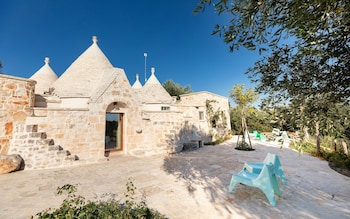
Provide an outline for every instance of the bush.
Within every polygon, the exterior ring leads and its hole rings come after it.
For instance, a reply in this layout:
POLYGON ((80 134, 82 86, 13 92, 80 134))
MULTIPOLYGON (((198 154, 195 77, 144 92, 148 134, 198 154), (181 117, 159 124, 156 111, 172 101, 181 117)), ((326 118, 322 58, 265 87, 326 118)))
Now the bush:
MULTIPOLYGON (((350 156, 349 156, 342 152, 336 151, 337 152, 326 150, 325 150, 321 148, 320 154, 316 154, 316 145, 306 142, 301 142, 299 143, 294 143, 290 144, 290 147, 295 149, 299 151, 300 154, 305 153, 318 157, 327 161, 328 161, 330 167, 331 167, 337 171, 339 170, 337 169, 344 170, 349 170, 350 172, 350 156)), ((326 145, 324 147, 327 149, 331 147, 326 145)), ((340 173, 344 174, 344 171, 340 173)))
POLYGON ((125 196, 126 201, 123 203, 112 198, 107 201, 86 201, 84 197, 76 194, 77 189, 75 185, 67 184, 57 189, 57 194, 61 195, 67 191, 67 197, 63 201, 62 205, 57 209, 50 209, 44 210, 36 214, 36 218, 42 218, 40 219, 49 218, 65 219, 80 218, 115 218, 128 219, 133 218, 142 219, 146 219, 150 218, 155 219, 162 219, 167 217, 154 210, 149 208, 143 199, 140 203, 136 203, 134 199, 136 188, 132 179, 130 177, 126 185, 127 189, 125 196))
POLYGON ((237 146, 234 148, 237 150, 252 151, 256 149, 253 149, 251 145, 248 143, 244 141, 240 141, 242 142, 238 142, 237 146))
POLYGON ((327 161, 329 161, 332 167, 334 167, 342 169, 346 169, 350 170, 350 157, 345 154, 341 152, 332 152, 334 153, 329 153, 327 156, 327 161))

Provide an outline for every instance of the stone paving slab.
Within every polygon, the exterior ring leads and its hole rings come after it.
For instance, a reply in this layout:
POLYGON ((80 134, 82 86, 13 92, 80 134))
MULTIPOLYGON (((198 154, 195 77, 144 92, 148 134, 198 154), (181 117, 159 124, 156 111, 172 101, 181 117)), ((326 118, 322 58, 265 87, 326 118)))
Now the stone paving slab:
POLYGON ((55 195, 57 187, 67 184, 77 184, 78 193, 90 200, 108 193, 118 194, 117 198, 122 200, 126 189, 125 185, 130 177, 134 178, 137 189, 137 198, 141 198, 143 192, 146 196, 148 206, 157 210, 171 218, 179 219, 208 218, 350 218, 350 178, 333 171, 326 162, 311 156, 299 154, 287 148, 282 149, 277 145, 253 141, 254 151, 241 151, 235 150, 235 138, 218 146, 205 146, 195 151, 185 152, 176 155, 168 156, 160 155, 141 158, 129 156, 119 156, 110 158, 108 162, 74 167, 55 169, 22 171, 8 174, 0 175, 0 218, 29 218, 44 209, 51 207, 58 207, 64 197, 55 195), (274 153, 279 156, 288 182, 286 186, 280 183, 282 196, 277 199, 277 207, 270 206, 264 194, 258 189, 238 184, 230 195, 227 191, 232 174, 236 173, 241 170, 244 162, 255 162, 262 161, 268 152, 274 153))

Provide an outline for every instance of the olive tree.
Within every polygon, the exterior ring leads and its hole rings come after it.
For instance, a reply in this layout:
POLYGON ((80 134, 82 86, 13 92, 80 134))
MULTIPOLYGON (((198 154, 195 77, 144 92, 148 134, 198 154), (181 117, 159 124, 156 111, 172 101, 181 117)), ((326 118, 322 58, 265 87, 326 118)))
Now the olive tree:
POLYGON ((316 130, 318 129, 326 108, 324 106, 334 105, 349 100, 350 94, 350 73, 350 5, 348 1, 342 0, 311 0, 307 1, 291 0, 259 0, 255 1, 245 0, 200 0, 195 11, 197 13, 211 6, 220 15, 224 14, 229 18, 225 24, 218 24, 214 27, 213 34, 219 34, 229 46, 231 52, 243 47, 252 50, 259 50, 263 58, 257 61, 254 66, 246 72, 258 84, 257 91, 284 103, 301 104, 303 114, 312 121, 303 124, 309 126, 314 125, 316 130))
POLYGON ((239 110, 241 114, 241 134, 243 135, 242 139, 242 143, 238 143, 237 148, 240 149, 252 149, 252 146, 250 140, 249 135, 247 136, 249 140, 249 145, 246 141, 245 137, 248 132, 249 132, 247 127, 246 118, 246 112, 249 106, 253 103, 258 99, 258 94, 253 88, 249 88, 245 89, 245 85, 243 84, 237 84, 233 86, 233 87, 230 91, 230 96, 236 105, 239 110))
POLYGON ((180 99, 180 95, 185 94, 193 92, 192 91, 189 85, 184 86, 180 86, 182 85, 176 83, 172 80, 166 80, 162 85, 168 93, 172 96, 176 96, 178 100, 180 99))

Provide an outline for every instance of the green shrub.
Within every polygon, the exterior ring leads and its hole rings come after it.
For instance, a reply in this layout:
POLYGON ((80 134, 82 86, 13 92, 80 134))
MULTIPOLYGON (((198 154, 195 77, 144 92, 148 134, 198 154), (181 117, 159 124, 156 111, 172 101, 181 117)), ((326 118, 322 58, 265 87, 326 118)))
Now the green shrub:
POLYGON ((240 141, 235 148, 237 150, 251 151, 254 150, 250 144, 244 141, 240 141))
POLYGON ((346 169, 350 170, 350 157, 347 155, 341 152, 333 152, 328 154, 326 159, 330 162, 331 166, 334 167, 342 169, 346 169))
POLYGON ((217 135, 215 136, 216 140, 215 139, 214 144, 220 144, 228 140, 232 137, 231 134, 228 134, 224 135, 217 135))
POLYGON ((92 218, 105 218, 107 219, 112 218, 131 219, 129 218, 142 219, 162 219, 167 217, 154 210, 149 208, 143 199, 141 202, 136 202, 134 198, 136 188, 132 179, 130 177, 126 185, 127 189, 125 195, 124 193, 126 202, 122 203, 112 198, 107 201, 86 201, 84 197, 76 194, 77 189, 75 185, 67 184, 57 189, 57 194, 61 195, 66 192, 67 196, 63 201, 61 205, 58 209, 50 209, 44 210, 36 214, 36 218, 44 219, 49 218, 61 219, 92 218))
MULTIPOLYGON (((331 151, 329 150, 330 146, 326 145, 322 146, 326 149, 321 149, 320 153, 318 155, 316 152, 316 145, 315 145, 311 143, 304 142, 300 142, 298 143, 291 143, 290 146, 292 148, 299 151, 300 154, 305 153, 318 157, 325 160, 329 162, 329 165, 333 168, 345 169, 350 170, 350 156, 347 155, 343 152, 336 151, 331 151)), ((327 141, 331 143, 333 142, 331 141, 327 141)))
POLYGON ((328 136, 324 136, 321 141, 321 147, 332 149, 333 149, 333 145, 334 137, 328 136))

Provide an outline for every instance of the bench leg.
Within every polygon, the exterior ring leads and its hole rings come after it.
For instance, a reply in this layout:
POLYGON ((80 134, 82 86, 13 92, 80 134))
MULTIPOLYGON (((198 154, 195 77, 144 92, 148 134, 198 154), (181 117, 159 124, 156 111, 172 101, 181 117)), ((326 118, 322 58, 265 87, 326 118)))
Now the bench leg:
POLYGON ((276 206, 276 202, 274 191, 272 187, 259 187, 263 192, 267 198, 270 204, 275 207, 276 206))
POLYGON ((272 183, 273 189, 276 194, 276 195, 281 196, 281 194, 277 178, 276 179, 276 175, 272 175, 272 183))
POLYGON ((284 185, 287 185, 287 181, 284 174, 283 170, 278 170, 276 174, 278 174, 279 177, 284 185))
POLYGON ((234 178, 234 176, 232 176, 231 181, 230 183, 228 192, 231 193, 234 187, 237 183, 237 182, 234 178))

